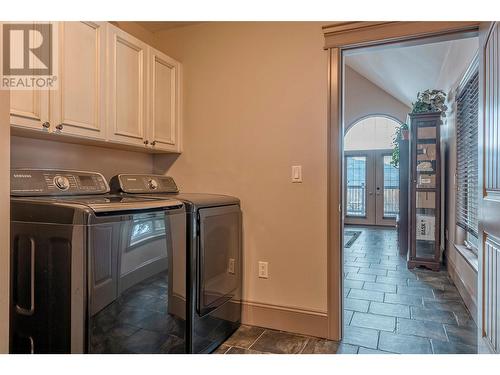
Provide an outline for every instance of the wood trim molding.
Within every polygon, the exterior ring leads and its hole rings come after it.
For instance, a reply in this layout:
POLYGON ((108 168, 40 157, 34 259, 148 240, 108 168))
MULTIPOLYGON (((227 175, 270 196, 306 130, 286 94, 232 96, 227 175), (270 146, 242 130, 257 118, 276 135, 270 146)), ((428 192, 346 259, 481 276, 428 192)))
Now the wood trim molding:
POLYGON ((342 307, 343 297, 343 211, 342 207, 343 177, 344 170, 342 154, 344 137, 342 102, 342 81, 343 73, 342 54, 340 48, 332 48, 329 52, 329 62, 328 81, 329 87, 328 106, 328 155, 327 159, 328 167, 327 173, 328 177, 327 184, 328 197, 327 210, 328 214, 327 219, 328 235, 327 242, 328 246, 327 259, 328 270, 327 277, 328 334, 328 338, 339 341, 342 337, 343 321, 343 311, 342 307))
POLYGON ((248 301, 242 301, 242 323, 245 324, 279 330, 318 337, 326 338, 328 329, 328 322, 327 313, 268 304, 248 301))
POLYGON ((390 22, 345 22, 324 26, 323 30, 325 38, 325 48, 334 48, 336 47, 349 48, 360 46, 415 39, 452 33, 469 31, 477 33, 479 28, 479 22, 475 21, 424 21, 398 22, 392 21, 390 22))

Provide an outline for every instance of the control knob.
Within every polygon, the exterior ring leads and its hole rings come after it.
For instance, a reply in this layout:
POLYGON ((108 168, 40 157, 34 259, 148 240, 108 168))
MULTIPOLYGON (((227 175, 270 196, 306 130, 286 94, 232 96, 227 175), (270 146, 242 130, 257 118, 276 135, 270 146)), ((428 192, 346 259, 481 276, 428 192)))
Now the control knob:
POLYGON ((151 190, 156 190, 158 187, 158 183, 155 179, 151 179, 148 181, 148 185, 151 190))
POLYGON ((54 177, 53 181, 55 185, 55 186, 61 190, 65 190, 69 189, 70 185, 68 178, 59 175, 54 177))

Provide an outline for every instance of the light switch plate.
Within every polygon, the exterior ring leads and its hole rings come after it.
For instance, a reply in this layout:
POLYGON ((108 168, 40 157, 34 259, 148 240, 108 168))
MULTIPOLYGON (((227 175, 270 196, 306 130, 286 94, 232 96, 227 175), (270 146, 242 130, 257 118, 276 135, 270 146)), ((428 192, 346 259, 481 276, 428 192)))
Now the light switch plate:
POLYGON ((259 278, 263 278, 267 279, 269 277, 268 272, 268 262, 259 261, 258 264, 258 274, 259 278))
POLYGON ((291 179, 293 183, 301 183, 302 181, 302 170, 300 165, 296 166, 292 166, 292 170, 291 179))

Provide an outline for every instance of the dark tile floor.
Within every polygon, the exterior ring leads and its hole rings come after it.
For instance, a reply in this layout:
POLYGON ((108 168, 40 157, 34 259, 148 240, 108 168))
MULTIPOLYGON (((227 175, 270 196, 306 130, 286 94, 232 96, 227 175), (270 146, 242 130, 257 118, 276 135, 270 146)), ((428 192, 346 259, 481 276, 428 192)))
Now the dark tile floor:
POLYGON ((394 229, 374 228, 349 228, 349 230, 363 230, 352 246, 344 251, 344 270, 345 274, 344 287, 344 338, 342 343, 256 327, 243 326, 214 353, 232 354, 283 353, 292 354, 297 353, 378 354, 396 353, 409 354, 438 354, 451 353, 462 354, 478 352, 477 328, 445 270, 434 272, 420 269, 409 271, 406 266, 406 261, 399 256, 396 244, 396 233, 394 229))

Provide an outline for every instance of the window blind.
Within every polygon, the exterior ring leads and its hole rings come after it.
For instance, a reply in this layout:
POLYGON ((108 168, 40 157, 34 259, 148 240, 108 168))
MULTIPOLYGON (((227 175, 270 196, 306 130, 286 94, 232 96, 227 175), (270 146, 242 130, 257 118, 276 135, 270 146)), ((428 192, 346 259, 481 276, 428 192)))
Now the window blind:
POLYGON ((457 225, 461 227, 476 238, 478 237, 478 72, 476 71, 470 78, 459 93, 456 100, 457 108, 456 124, 457 140, 457 198, 456 217, 457 225))

